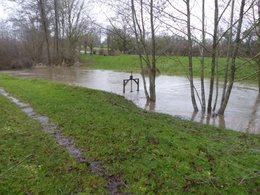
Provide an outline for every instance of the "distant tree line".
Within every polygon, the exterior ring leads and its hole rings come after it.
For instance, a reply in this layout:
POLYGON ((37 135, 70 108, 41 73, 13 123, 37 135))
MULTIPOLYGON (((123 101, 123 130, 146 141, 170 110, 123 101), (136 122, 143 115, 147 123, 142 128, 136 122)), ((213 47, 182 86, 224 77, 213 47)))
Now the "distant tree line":
POLYGON ((79 47, 82 35, 86 29, 88 21, 86 12, 85 1, 77 0, 29 0, 25 1, 21 0, 16 0, 14 6, 17 8, 13 10, 13 14, 8 20, 11 25, 1 25, 3 29, 2 30, 0 38, 0 68, 9 67, 16 68, 23 67, 27 67, 37 63, 42 63, 48 65, 69 64, 73 64, 79 61, 79 47))
MULTIPOLYGON (((113 26, 99 27, 94 25, 86 31, 86 32, 82 37, 82 45, 84 53, 88 53, 93 54, 93 50, 95 47, 99 47, 103 46, 106 50, 105 55, 113 55, 115 51, 119 51, 122 54, 137 54, 137 49, 135 43, 135 38, 133 33, 130 28, 125 26, 121 28, 113 26), (104 41, 101 41, 100 36, 105 37, 104 41), (102 29, 103 33, 100 32, 102 29)), ((155 36, 156 48, 156 55, 173 56, 186 56, 189 54, 187 37, 176 34, 171 35, 163 33, 155 36)), ((239 57, 245 57, 250 58, 255 56, 258 52, 258 37, 256 31, 249 31, 247 35, 245 31, 246 37, 241 43, 241 47, 239 49, 239 57)), ((220 57, 226 57, 228 41, 228 36, 227 32, 223 37, 219 43, 218 50, 220 57)), ((210 57, 212 53, 212 49, 213 39, 206 39, 204 44, 205 54, 206 57, 210 57)), ((194 41, 192 47, 192 51, 193 55, 198 57, 201 56, 201 46, 199 42, 194 41)), ((151 46, 151 40, 149 37, 147 40, 147 45, 151 46)), ((102 55, 105 53, 101 53, 102 55)))

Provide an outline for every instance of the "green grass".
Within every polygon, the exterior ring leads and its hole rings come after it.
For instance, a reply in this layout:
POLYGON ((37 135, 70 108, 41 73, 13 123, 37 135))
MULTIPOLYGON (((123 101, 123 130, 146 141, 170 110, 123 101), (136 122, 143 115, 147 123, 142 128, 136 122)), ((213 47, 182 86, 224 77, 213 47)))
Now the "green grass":
MULTIPOLYGON (((89 55, 81 54, 82 61, 84 66, 94 69, 108 69, 122 71, 130 72, 131 71, 136 72, 140 72, 139 61, 138 56, 134 55, 105 56, 101 55, 89 55)), ((175 75, 187 75, 188 65, 188 58, 184 56, 162 56, 157 59, 157 66, 162 74, 175 75)), ((247 76, 254 74, 257 70, 256 64, 252 63, 244 63, 246 59, 237 59, 237 73, 236 80, 240 80, 248 82, 257 82, 257 76, 256 74, 250 77, 247 76)), ((193 61, 194 71, 194 75, 198 77, 200 76, 201 67, 200 62, 200 58, 194 56, 193 61)), ((205 75, 208 79, 210 77, 211 63, 211 58, 206 56, 205 61, 205 75)), ((225 64, 226 58, 219 58, 219 72, 220 78, 224 77, 225 64)))
POLYGON ((0 96, 0 151, 0 194, 43 194, 60 194, 86 192, 88 193, 95 192, 104 192, 104 188, 102 188, 104 182, 103 179, 90 174, 86 170, 86 165, 77 162, 47 134, 43 132, 39 123, 29 118, 22 112, 18 109, 16 105, 12 103, 1 95, 0 96), (100 183, 97 189, 96 183, 100 183))
POLYGON ((81 56, 85 66, 95 69, 105 69, 107 70, 112 69, 110 70, 128 71, 139 72, 140 70, 139 64, 139 60, 138 56, 132 55, 124 55, 114 56, 94 55, 88 55, 82 54, 81 56))
MULTIPOLYGON (((10 93, 33 106, 37 112, 47 115, 59 125, 65 134, 74 138, 77 146, 85 150, 84 155, 89 161, 100 160, 109 173, 121 175, 127 183, 123 191, 135 194, 178 194, 182 193, 239 194, 256 194, 260 192, 259 164, 260 158, 260 137, 256 135, 251 135, 215 128, 211 126, 203 125, 162 114, 147 112, 138 108, 132 103, 117 95, 99 91, 38 80, 23 79, 4 75, 0 75, 0 86, 4 88, 10 93)), ((56 181, 61 186, 70 186, 74 178, 73 173, 68 174, 68 164, 72 162, 75 167, 80 167, 77 163, 70 159, 68 155, 58 151, 45 155, 41 152, 35 152, 39 159, 35 163, 49 164, 54 157, 57 164, 59 175, 54 172, 52 180, 56 181)), ((21 120, 26 122, 9 122, 14 129, 22 129, 21 126, 31 134, 40 131, 39 125, 23 116, 21 120)), ((45 136, 47 140, 40 141, 29 137, 25 147, 34 148, 35 143, 39 151, 49 150, 56 145, 51 139, 45 136), (48 142, 48 148, 44 144, 48 142)), ((75 171, 79 180, 78 187, 86 189, 83 187, 94 182, 90 179, 82 180, 86 173, 77 168, 75 171)), ((10 181, 15 181, 8 173, 4 180, 0 180, 0 189, 5 192, 11 189, 10 181)), ((1 150, 15 145, 14 141, 4 141, 8 138, 2 138, 1 150)), ((21 180, 22 185, 34 189, 37 183, 29 183, 25 180, 21 180)), ((97 190, 103 187, 102 178, 95 178, 97 190)), ((47 173, 53 173, 45 167, 37 177, 42 177, 47 173)), ((9 140, 24 139, 20 136, 10 135, 9 140)), ((8 166, 1 163, 1 171, 17 162, 13 162, 8 166)), ((6 159, 8 155, 1 152, 1 162, 6 159)), ((15 107, 8 104, 17 114, 22 115, 15 107)), ((23 151, 17 149, 17 155, 25 156, 28 152, 22 155, 23 151)), ((2 118, 5 114, 1 110, 1 124, 7 120, 2 118)), ((7 100, 1 99, 1 107, 7 104, 7 100)), ((2 135, 5 128, 1 126, 1 131, 2 135)), ((19 191, 26 192, 22 186, 19 191)), ((9 118, 12 114, 6 114, 9 118)), ((19 173, 15 176, 19 178, 19 173)))

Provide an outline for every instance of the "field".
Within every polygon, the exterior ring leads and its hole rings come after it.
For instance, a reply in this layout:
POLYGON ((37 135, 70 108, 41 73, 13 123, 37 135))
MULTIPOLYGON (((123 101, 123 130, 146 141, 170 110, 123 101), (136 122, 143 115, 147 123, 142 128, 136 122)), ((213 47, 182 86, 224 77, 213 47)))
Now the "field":
MULTIPOLYGON (((114 56, 92 55, 88 55, 82 54, 81 57, 84 66, 94 69, 109 69, 113 70, 131 72, 131 71, 136 72, 140 72, 139 60, 138 56, 134 55, 122 55, 114 56)), ((188 65, 188 58, 184 56, 162 56, 157 58, 157 66, 159 70, 162 74, 175 75, 187 75, 188 65)), ((252 62, 250 63, 246 63, 246 59, 237 59, 237 72, 236 81, 257 82, 257 77, 255 73, 257 72, 257 68, 256 64, 252 62)), ((194 56, 193 60, 194 70, 194 75, 198 77, 200 76, 201 68, 200 62, 200 58, 194 56)), ((220 78, 224 77, 225 64, 226 60, 225 58, 218 58, 219 66, 219 72, 220 78)), ((208 79, 210 75, 211 63, 211 58, 207 57, 205 59, 205 75, 208 79)))
MULTIPOLYGON (((250 135, 217 128, 188 121, 162 114, 148 112, 138 108, 132 103, 120 96, 109 93, 40 80, 23 79, 0 74, 0 86, 17 98, 32 105, 37 112, 46 115, 54 121, 65 135, 74 138, 76 145, 83 150, 83 154, 89 163, 100 160, 110 175, 115 175, 123 179, 125 183, 120 192, 135 194, 168 194, 195 193, 202 194, 206 193, 215 194, 260 194, 259 161, 260 136, 256 135, 250 135)), ((108 194, 104 177, 95 175, 83 164, 72 158, 67 151, 56 143, 51 136, 43 132, 39 124, 28 117, 19 110, 17 106, 0 95, 0 154, 0 194, 14 193, 39 194, 73 194, 77 193, 94 194, 108 194)))

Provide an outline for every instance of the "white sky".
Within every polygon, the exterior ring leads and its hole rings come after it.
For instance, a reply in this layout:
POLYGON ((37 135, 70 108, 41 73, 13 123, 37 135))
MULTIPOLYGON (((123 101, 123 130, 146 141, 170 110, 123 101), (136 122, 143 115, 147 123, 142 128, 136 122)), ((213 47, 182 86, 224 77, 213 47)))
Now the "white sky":
MULTIPOLYGON (((96 22, 107 25, 109 23, 105 21, 108 19, 105 17, 109 16, 108 17, 112 15, 111 13, 112 11, 104 4, 99 3, 95 3, 95 1, 90 1, 92 19, 96 20, 96 22)), ((199 28, 200 28, 201 24, 201 20, 197 18, 201 18, 201 0, 196 0, 198 1, 191 1, 191 14, 196 17, 192 17, 192 21, 193 25, 199 28)), ((206 5, 206 21, 207 29, 213 29, 214 7, 214 0, 207 0, 205 1, 206 5)), ((4 0, 0 0, 0 20, 2 19, 6 19, 8 16, 8 12, 6 7, 12 8, 12 3, 8 2, 4 0)), ((170 2, 174 2, 174 6, 178 7, 178 9, 182 10, 185 12, 186 7, 182 0, 173 0, 170 2)), ((222 2, 226 1, 228 0, 219 0, 220 10, 220 14, 224 7, 225 3, 222 2)), ((236 0, 235 3, 238 8, 241 0, 236 0)), ((228 21, 229 15, 228 11, 225 17, 228 21)), ((251 0, 247 2, 249 3, 251 0)), ((175 12, 172 13, 176 13, 176 10, 175 12)), ((184 16, 179 16, 182 17, 184 16)))
POLYGON ((6 11, 5 13, 4 8, 0 3, 0 19, 5 19, 7 16, 6 11))

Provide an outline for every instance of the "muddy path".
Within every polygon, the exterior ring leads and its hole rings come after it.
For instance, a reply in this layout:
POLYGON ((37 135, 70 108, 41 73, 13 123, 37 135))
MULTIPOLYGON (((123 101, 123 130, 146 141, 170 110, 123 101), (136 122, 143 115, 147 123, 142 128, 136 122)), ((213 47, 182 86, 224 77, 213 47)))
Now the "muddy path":
POLYGON ((14 97, 3 89, 0 87, 0 94, 4 96, 17 105, 21 108, 21 111, 25 113, 29 117, 37 121, 41 124, 43 131, 46 132, 52 136, 60 146, 61 146, 76 160, 81 163, 85 163, 89 172, 96 175, 103 177, 106 181, 106 188, 109 194, 114 195, 123 194, 122 190, 126 183, 120 175, 113 174, 109 174, 106 169, 102 166, 102 162, 98 160, 97 161, 89 162, 82 154, 82 150, 74 144, 74 139, 71 137, 65 136, 59 129, 58 125, 51 121, 49 117, 40 114, 34 111, 32 107, 29 104, 25 103, 14 97))

